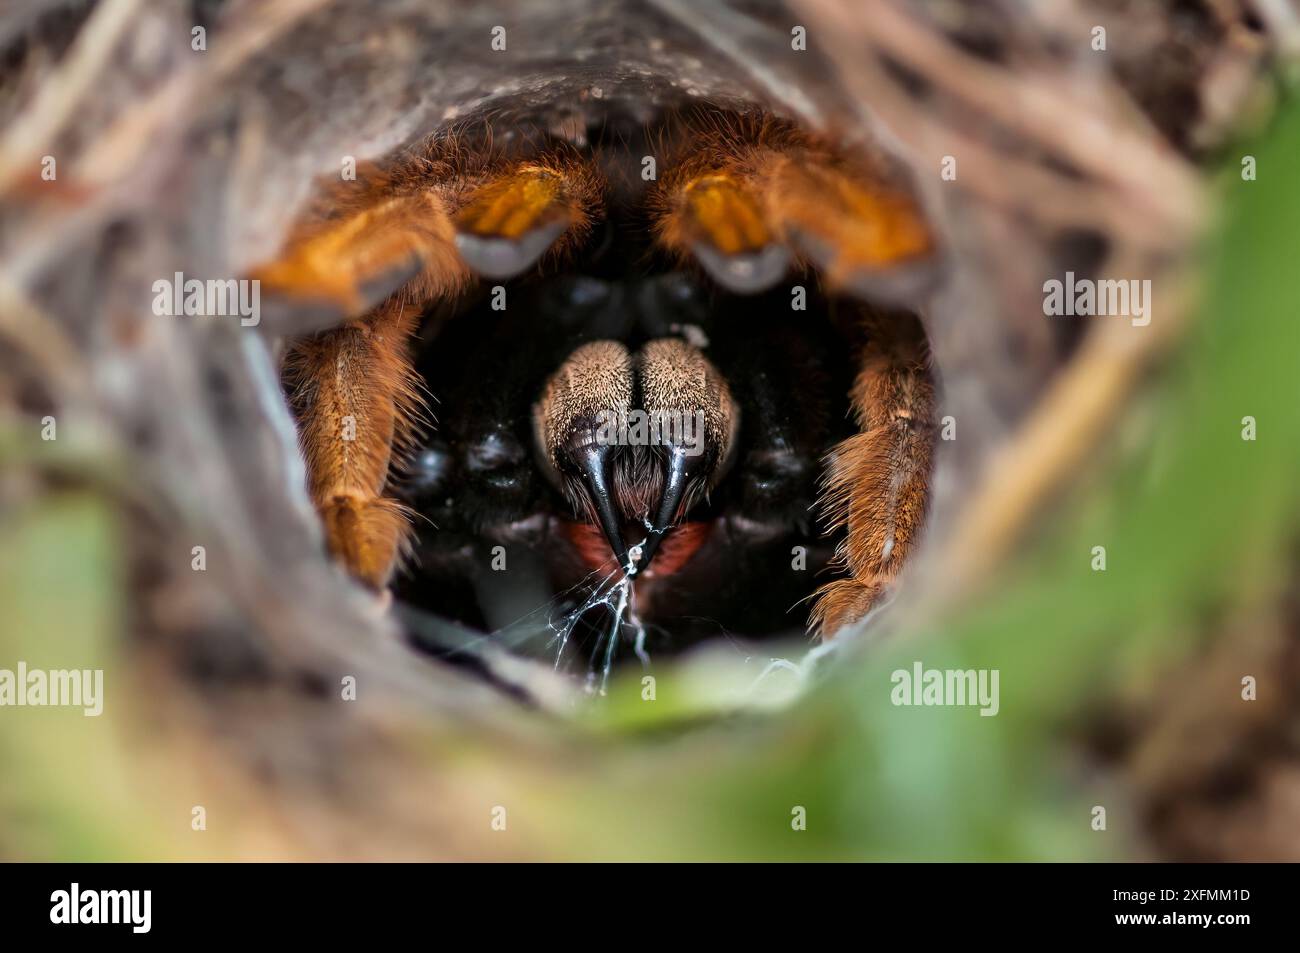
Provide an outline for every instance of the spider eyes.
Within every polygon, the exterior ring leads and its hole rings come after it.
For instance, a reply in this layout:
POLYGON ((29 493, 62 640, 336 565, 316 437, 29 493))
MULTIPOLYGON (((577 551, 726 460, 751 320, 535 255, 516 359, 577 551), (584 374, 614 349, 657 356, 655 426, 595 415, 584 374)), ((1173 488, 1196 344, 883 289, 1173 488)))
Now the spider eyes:
POLYGON ((440 442, 430 445, 419 452, 409 463, 404 486, 407 496, 411 498, 431 498, 445 493, 449 488, 454 466, 452 454, 445 444, 440 442))
POLYGON ((791 449, 758 451, 747 455, 741 473, 747 501, 759 506, 765 503, 784 503, 804 491, 809 485, 814 469, 807 460, 803 459, 791 449))
POLYGON ((430 500, 451 494, 456 488, 456 471, 462 470, 477 483, 496 490, 525 495, 531 485, 532 462, 528 451, 514 435, 498 427, 456 448, 442 441, 435 440, 413 457, 408 464, 403 484, 405 497, 415 500, 430 500))
POLYGON ((565 306, 580 309, 594 309, 604 305, 609 301, 613 290, 609 283, 595 278, 583 276, 575 276, 564 284, 562 291, 565 306))
POLYGON ((487 433, 476 443, 469 446, 465 453, 465 468, 475 476, 489 481, 511 483, 517 482, 513 471, 528 461, 529 455, 519 441, 510 433, 502 429, 496 429, 487 433))
POLYGON ((709 328, 714 320, 707 279, 680 270, 652 276, 616 281, 581 275, 557 277, 536 293, 536 306, 559 331, 567 330, 579 339, 587 338, 621 340, 634 338, 647 339, 683 335, 699 346, 706 344, 692 328, 709 328))

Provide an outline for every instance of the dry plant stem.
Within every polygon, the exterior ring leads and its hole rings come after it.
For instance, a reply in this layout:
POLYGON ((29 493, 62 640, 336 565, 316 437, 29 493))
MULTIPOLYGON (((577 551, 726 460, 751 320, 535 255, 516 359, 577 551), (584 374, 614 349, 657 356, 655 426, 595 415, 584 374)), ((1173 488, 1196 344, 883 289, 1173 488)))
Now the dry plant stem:
POLYGON ((86 368, 73 342, 68 337, 61 326, 47 316, 17 287, 0 277, 0 340, 9 340, 29 356, 55 391, 67 400, 82 396, 85 390, 86 368))
POLYGON ((1293 0, 1253 0, 1252 5, 1262 20, 1267 23, 1272 33, 1276 36, 1278 45, 1284 56, 1291 58, 1300 57, 1300 10, 1295 5, 1293 0))
POLYGON ((922 169, 936 168, 940 155, 954 155, 964 169, 957 184, 1039 214, 1046 210, 1059 225, 1072 207, 1081 223, 1113 228, 1118 224, 1149 244, 1167 244, 1169 234, 1184 234, 1202 221, 1202 203, 1193 171, 1151 133, 1133 130, 1135 110, 1107 104, 1127 103, 1119 88, 1107 87, 1105 94, 1083 99, 1055 75, 1021 74, 984 63, 961 51, 886 0, 873 5, 869 30, 844 4, 811 0, 801 6, 827 40, 841 67, 844 80, 908 148, 922 169), (966 120, 977 115, 1017 132, 1040 148, 1045 155, 1055 155, 1096 180, 1090 183, 983 145, 944 122, 930 118, 882 65, 881 53, 908 65, 961 103, 954 107, 966 120), (1044 209, 1035 200, 1043 195, 1054 198, 1044 209), (1134 205, 1147 206, 1138 215, 1134 205))
POLYGON ((132 110, 112 125, 83 155, 76 166, 77 173, 89 181, 107 182, 127 173, 137 162, 143 150, 149 148, 156 131, 195 98, 201 90, 219 87, 223 81, 302 19, 326 4, 330 0, 273 0, 258 10, 258 15, 233 26, 220 48, 213 51, 213 58, 205 69, 182 72, 137 109, 132 110))
POLYGON ((87 91, 93 88, 97 76, 109 65, 112 52, 129 26, 139 5, 139 0, 106 0, 93 13, 57 72, 42 85, 34 101, 23 114, 13 122, 0 144, 0 192, 4 191, 34 166, 42 151, 48 149, 72 118, 87 91))
POLYGON ((1076 93, 1079 84, 1065 85, 1056 75, 1021 77, 984 63, 946 43, 889 0, 880 0, 873 11, 872 34, 886 52, 916 69, 977 111, 1048 147, 1085 173, 1114 184, 1128 200, 1142 203, 1181 233, 1199 224, 1200 193, 1193 170, 1162 145, 1151 130, 1145 132, 1133 121, 1138 113, 1130 107, 1121 114, 1116 108, 1108 108, 1103 99, 1123 100, 1118 88, 1106 88, 1106 96, 1083 98, 1076 93))
MULTIPOLYGON (((327 4, 329 0, 274 0, 261 6, 256 16, 235 24, 204 66, 181 71, 139 105, 120 116, 76 159, 75 171, 80 179, 102 185, 130 171, 144 151, 154 146, 157 131, 186 110, 202 90, 220 87, 220 83, 307 15, 327 4)), ((77 48, 80 55, 65 67, 67 79, 50 87, 57 91, 43 96, 23 113, 0 145, 0 193, 7 191, 20 179, 35 150, 46 148, 78 105, 80 93, 92 86, 95 75, 112 65, 108 57, 137 4, 136 0, 115 0, 112 9, 119 10, 124 20, 108 16, 110 3, 100 8, 80 35, 87 45, 77 48)))
POLYGON ((1141 381, 1143 372, 1179 337, 1193 296, 1189 278, 1172 276, 1159 319, 1137 328, 1124 317, 1098 318, 1078 353, 1059 375, 1009 445, 994 457, 966 507, 943 554, 937 577, 946 581, 937 606, 961 601, 981 589, 1025 537, 1032 522, 1059 489, 1068 484, 1086 462, 1141 381))

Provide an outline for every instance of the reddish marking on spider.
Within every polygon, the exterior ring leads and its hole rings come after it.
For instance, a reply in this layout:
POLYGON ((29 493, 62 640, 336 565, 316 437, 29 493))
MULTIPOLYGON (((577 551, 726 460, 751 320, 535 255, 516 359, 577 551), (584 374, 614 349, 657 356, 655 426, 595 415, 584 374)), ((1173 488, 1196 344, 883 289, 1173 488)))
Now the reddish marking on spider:
MULTIPOLYGON (((686 522, 673 529, 663 540, 645 577, 649 579, 672 575, 685 566, 707 539, 714 525, 710 522, 686 522)), ((565 531, 583 563, 592 570, 608 573, 615 569, 615 561, 608 543, 599 527, 591 523, 565 522, 565 531)), ((640 537, 627 533, 628 540, 640 537)))

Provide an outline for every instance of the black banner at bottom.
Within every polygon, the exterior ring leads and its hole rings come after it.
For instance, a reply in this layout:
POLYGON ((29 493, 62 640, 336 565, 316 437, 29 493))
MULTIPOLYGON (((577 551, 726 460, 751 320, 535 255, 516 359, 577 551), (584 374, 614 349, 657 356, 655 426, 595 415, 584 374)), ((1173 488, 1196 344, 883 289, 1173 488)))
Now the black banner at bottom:
POLYGON ((948 935, 1023 938, 1109 935, 1185 941, 1200 936, 1220 945, 1253 935, 1290 932, 1295 923, 1295 868, 1285 866, 1101 865, 636 865, 567 865, 561 870, 541 870, 538 865, 302 864, 9 864, 1 867, 0 909, 6 936, 141 942, 196 938, 213 941, 285 937, 295 940, 365 938, 426 923, 459 935, 466 928, 484 931, 484 940, 510 930, 555 936, 556 930, 649 930, 654 935, 678 922, 695 934, 710 932, 732 942, 754 932, 765 937, 776 921, 788 920, 790 927, 835 919, 856 932, 886 936, 922 928, 927 941, 948 935))

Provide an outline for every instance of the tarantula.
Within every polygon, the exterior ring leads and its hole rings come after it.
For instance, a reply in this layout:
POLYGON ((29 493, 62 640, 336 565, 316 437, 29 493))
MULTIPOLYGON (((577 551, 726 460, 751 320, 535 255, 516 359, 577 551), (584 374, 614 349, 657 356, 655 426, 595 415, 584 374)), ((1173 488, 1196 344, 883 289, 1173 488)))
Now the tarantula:
POLYGON ((812 596, 808 628, 824 638, 867 612, 891 583, 914 545, 925 513, 934 429, 934 385, 924 331, 916 314, 901 307, 935 273, 936 243, 916 203, 882 157, 853 150, 764 113, 694 106, 651 121, 606 114, 578 134, 463 122, 325 189, 276 259, 256 271, 264 292, 326 310, 343 323, 291 344, 284 374, 329 551, 364 584, 491 631, 535 599, 544 601, 600 573, 630 578, 643 618, 677 619, 676 634, 696 638, 719 625, 761 631, 761 620, 812 596), (493 554, 511 556, 531 574, 511 574, 510 592, 482 569, 493 554), (839 575, 817 587, 807 580, 828 565, 839 575), (403 554, 413 555, 409 571, 392 580, 403 554), (437 399, 441 420, 434 425, 426 393, 437 399))

